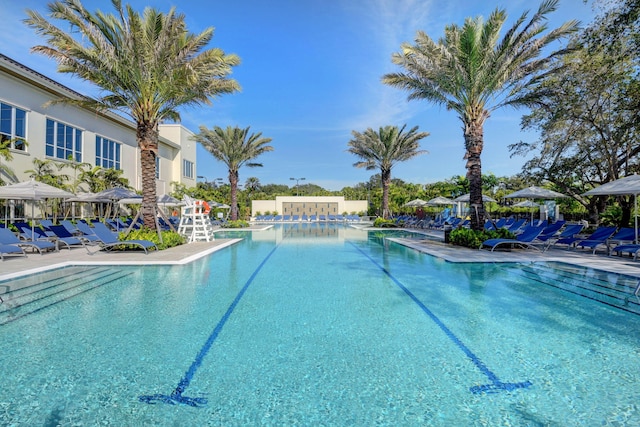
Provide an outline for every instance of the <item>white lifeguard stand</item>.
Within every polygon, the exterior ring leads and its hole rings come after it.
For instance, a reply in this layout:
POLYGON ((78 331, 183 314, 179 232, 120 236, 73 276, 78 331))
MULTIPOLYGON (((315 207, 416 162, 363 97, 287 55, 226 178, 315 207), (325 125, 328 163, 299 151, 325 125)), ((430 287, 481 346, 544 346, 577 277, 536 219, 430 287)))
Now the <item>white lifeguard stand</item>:
POLYGON ((184 196, 183 201, 186 205, 181 208, 181 216, 178 233, 186 237, 189 243, 197 241, 214 241, 213 225, 210 219, 208 205, 203 201, 195 200, 188 196, 184 196))

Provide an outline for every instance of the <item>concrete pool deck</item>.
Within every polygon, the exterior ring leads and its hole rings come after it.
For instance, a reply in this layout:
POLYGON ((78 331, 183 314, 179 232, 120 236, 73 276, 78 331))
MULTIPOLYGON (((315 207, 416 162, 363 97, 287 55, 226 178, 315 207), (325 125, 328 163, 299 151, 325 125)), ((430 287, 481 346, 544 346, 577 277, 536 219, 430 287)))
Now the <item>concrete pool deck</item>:
MULTIPOLYGON (((52 253, 46 253, 42 255, 29 253, 27 257, 7 256, 4 261, 0 261, 0 280, 5 280, 50 269, 73 265, 176 265, 185 264, 239 242, 242 239, 217 239, 210 242, 196 242, 156 252, 152 251, 147 255, 137 251, 118 251, 106 252, 100 251, 91 255, 84 248, 65 249, 52 253)), ((406 231, 423 234, 425 238, 390 238, 390 240, 424 253, 435 256, 450 262, 522 262, 551 261, 560 262, 622 274, 640 278, 640 262, 628 257, 608 256, 600 252, 595 255, 585 250, 568 250, 564 248, 556 248, 543 252, 530 249, 503 250, 494 252, 464 248, 443 243, 443 233, 439 231, 418 231, 408 228, 406 231)), ((250 231, 259 231, 269 227, 253 226, 250 231)), ((97 251, 94 246, 91 251, 97 251)))

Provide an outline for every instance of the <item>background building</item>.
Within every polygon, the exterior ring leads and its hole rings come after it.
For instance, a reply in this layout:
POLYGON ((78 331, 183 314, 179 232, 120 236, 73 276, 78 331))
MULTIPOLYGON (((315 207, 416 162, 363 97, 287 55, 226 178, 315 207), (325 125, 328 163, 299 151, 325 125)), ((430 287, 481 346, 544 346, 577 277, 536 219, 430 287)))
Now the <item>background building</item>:
POLYGON ((252 200, 252 217, 255 217, 258 213, 263 214, 269 211, 272 215, 275 212, 280 215, 297 215, 301 216, 305 214, 308 216, 315 215, 338 215, 346 213, 366 214, 368 205, 367 200, 349 201, 345 200, 343 196, 277 196, 275 200, 252 200))
MULTIPOLYGON (((18 142, 12 142, 11 151, 13 158, 9 165, 20 182, 30 178, 26 170, 33 169, 33 159, 49 159, 61 162, 82 162, 123 171, 123 175, 134 189, 141 190, 140 156, 137 145, 135 123, 114 113, 93 111, 66 104, 44 105, 53 100, 62 98, 81 99, 83 95, 5 56, 0 53, 0 137, 2 141, 18 138, 18 142), (23 138, 28 144, 20 143, 23 138)), ((188 140, 192 133, 180 124, 168 124, 159 126, 159 145, 157 163, 157 191, 159 195, 171 192, 171 182, 175 181, 190 187, 196 186, 196 142, 188 140)))

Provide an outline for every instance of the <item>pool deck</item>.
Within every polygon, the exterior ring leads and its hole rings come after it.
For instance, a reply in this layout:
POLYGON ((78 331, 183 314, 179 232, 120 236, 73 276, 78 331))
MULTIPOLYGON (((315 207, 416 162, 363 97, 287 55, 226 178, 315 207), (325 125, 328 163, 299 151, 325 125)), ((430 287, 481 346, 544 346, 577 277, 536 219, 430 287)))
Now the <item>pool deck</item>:
MULTIPOLYGON (((4 261, 0 261, 0 280, 5 280, 50 269, 72 265, 176 265, 185 264, 239 242, 242 239, 216 239, 210 242, 196 242, 156 252, 151 250, 147 255, 139 251, 127 251, 97 252, 95 247, 90 248, 91 254, 84 248, 65 249, 41 255, 29 253, 27 257, 19 257, 7 256, 4 261)), ((493 252, 486 250, 476 250, 443 243, 443 233, 439 231, 417 231, 409 228, 407 231, 423 234, 425 239, 390 238, 390 240, 424 253, 435 256, 450 262, 522 262, 553 261, 560 262, 633 276, 640 278, 640 262, 628 257, 608 256, 601 250, 595 255, 586 250, 568 250, 564 248, 553 248, 545 252, 529 249, 502 250, 493 252)), ((259 231, 267 227, 253 226, 250 231, 259 231)))

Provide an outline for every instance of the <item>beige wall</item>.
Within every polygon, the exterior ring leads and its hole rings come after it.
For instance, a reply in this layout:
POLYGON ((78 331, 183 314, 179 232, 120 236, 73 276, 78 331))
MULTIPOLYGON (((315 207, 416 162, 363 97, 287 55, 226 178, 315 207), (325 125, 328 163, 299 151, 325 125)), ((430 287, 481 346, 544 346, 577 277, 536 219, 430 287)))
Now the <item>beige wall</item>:
POLYGON ((257 212, 263 213, 276 211, 278 214, 285 215, 332 215, 347 213, 362 213, 367 211, 367 201, 345 201, 343 196, 320 196, 316 197, 308 196, 279 196, 274 200, 256 200, 252 201, 252 217, 256 216, 257 212))
MULTIPOLYGON (((10 59, 0 55, 0 102, 26 111, 26 138, 28 145, 25 150, 11 150, 14 159, 8 165, 22 182, 30 177, 25 171, 33 168, 33 159, 47 160, 45 142, 46 124, 47 118, 73 127, 82 131, 82 161, 95 166, 95 146, 96 136, 100 136, 119 143, 121 147, 121 167, 123 174, 134 188, 140 190, 142 186, 140 172, 140 158, 137 146, 135 123, 129 120, 111 113, 98 113, 70 105, 59 104, 44 106, 53 99, 81 97, 81 95, 10 59)), ((188 140, 192 132, 178 124, 160 125, 159 155, 160 159, 160 176, 157 182, 157 190, 159 194, 172 191, 170 183, 175 180, 189 186, 194 186, 196 177, 196 151, 195 142, 188 140), (182 159, 188 159, 194 163, 194 178, 190 179, 184 177, 182 171, 182 159)), ((63 169, 61 173, 73 175, 72 169, 63 169)), ((68 161, 51 157, 51 159, 63 163, 68 161)))

